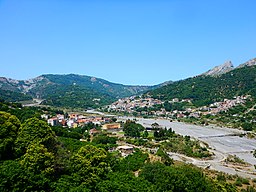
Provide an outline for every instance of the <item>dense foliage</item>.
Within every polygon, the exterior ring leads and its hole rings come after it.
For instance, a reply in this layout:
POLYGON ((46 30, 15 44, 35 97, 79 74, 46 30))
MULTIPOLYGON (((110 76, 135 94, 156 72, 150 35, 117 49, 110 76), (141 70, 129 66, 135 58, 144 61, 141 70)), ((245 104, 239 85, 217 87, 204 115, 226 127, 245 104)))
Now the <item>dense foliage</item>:
MULTIPOLYGON (((239 178, 234 185, 222 180, 216 180, 207 176, 198 168, 188 165, 174 165, 172 160, 168 157, 163 148, 158 150, 157 155, 161 157, 162 161, 152 160, 152 155, 137 149, 131 154, 126 157, 122 157, 117 151, 113 152, 106 151, 104 146, 110 145, 115 145, 116 139, 104 134, 100 134, 93 137, 92 141, 82 142, 73 134, 68 134, 68 132, 73 133, 73 129, 63 128, 64 131, 60 131, 61 127, 51 127, 44 121, 34 117, 26 120, 22 123, 15 116, 5 112, 0 112, 0 119, 1 124, 0 129, 1 148, 0 171, 0 191, 85 191, 89 192, 98 191, 103 192, 116 191, 122 191, 126 192, 135 191, 155 192, 170 191, 177 192, 181 191, 198 192, 202 191, 231 192, 237 191, 237 187, 244 183, 248 183, 248 180, 239 178), (55 133, 52 128, 57 132, 55 133)), ((84 138, 84 133, 90 129, 92 125, 76 129, 76 133, 80 134, 79 137, 84 138)), ((170 132, 170 137, 174 137, 173 132, 170 132)), ((249 191, 255 191, 251 186, 249 191)))
POLYGON ((109 95, 100 93, 91 89, 80 87, 76 85, 70 85, 62 86, 57 85, 53 85, 46 87, 43 93, 41 97, 45 99, 42 104, 55 106, 60 107, 82 108, 96 108, 100 106, 108 104, 115 100, 114 99, 114 98, 109 95))
POLYGON ((14 143, 17 137, 20 126, 20 122, 17 117, 8 113, 0 111, 0 160, 5 159, 7 159, 13 157, 14 149, 14 143))
POLYGON ((142 125, 138 124, 133 121, 129 120, 127 120, 124 125, 123 130, 125 134, 125 136, 136 137, 141 137, 141 132, 145 129, 142 125))
POLYGON ((0 89, 0 99, 10 102, 16 102, 21 101, 32 100, 32 97, 28 95, 26 95, 22 93, 14 91, 0 89))
POLYGON ((208 148, 204 147, 201 146, 199 141, 190 139, 190 137, 188 136, 182 137, 184 136, 176 135, 178 136, 169 138, 169 141, 165 142, 162 143, 162 146, 165 150, 170 151, 177 153, 184 154, 187 156, 194 157, 203 158, 212 156, 211 155, 211 153, 206 149, 208 148))
POLYGON ((33 96, 33 98, 39 98, 44 99, 43 104, 55 106, 67 107, 76 108, 88 108, 92 107, 94 108, 108 104, 112 102, 116 99, 134 95, 150 90, 154 88, 154 86, 129 86, 120 84, 112 83, 102 79, 86 76, 80 75, 70 74, 68 75, 43 75, 35 79, 30 82, 22 81, 8 81, 7 78, 4 82, 0 82, 0 99, 13 102, 18 101, 31 100, 33 96), (26 95, 22 93, 26 91, 26 95))
POLYGON ((88 76, 80 75, 71 74, 67 75, 44 75, 44 77, 48 79, 50 81, 59 85, 69 86, 74 84, 80 86, 78 87, 90 89, 98 92, 98 93, 110 95, 113 97, 117 98, 121 98, 137 94, 142 92, 153 88, 154 87, 146 86, 129 86, 120 84, 112 83, 108 81, 98 78, 88 76))
POLYGON ((33 117, 40 118, 42 114, 47 114, 53 116, 57 114, 64 114, 64 112, 60 110, 50 108, 42 107, 43 108, 37 107, 24 107, 19 103, 12 103, 1 101, 0 102, 0 111, 4 111, 16 116, 21 122, 22 123, 26 120, 33 117))
POLYGON ((149 95, 151 95, 155 98, 165 100, 171 100, 175 98, 184 99, 192 99, 194 104, 197 106, 207 105, 216 101, 221 101, 225 98, 233 98, 234 96, 245 95, 249 94, 255 97, 256 95, 255 78, 256 80, 256 66, 252 66, 250 67, 245 67, 234 70, 230 72, 217 77, 205 76, 199 76, 175 82, 166 86, 148 92, 149 95))

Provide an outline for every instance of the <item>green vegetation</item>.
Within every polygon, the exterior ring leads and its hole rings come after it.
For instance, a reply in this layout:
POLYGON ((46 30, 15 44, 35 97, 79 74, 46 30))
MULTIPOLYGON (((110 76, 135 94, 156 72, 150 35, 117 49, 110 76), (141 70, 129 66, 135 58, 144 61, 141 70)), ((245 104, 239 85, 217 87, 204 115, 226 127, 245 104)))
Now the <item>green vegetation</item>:
POLYGON ((14 144, 17 137, 20 126, 20 122, 17 117, 5 112, 0 111, 0 160, 4 159, 8 159, 13 157, 14 151, 14 144))
POLYGON ((93 77, 86 76, 80 75, 71 74, 67 75, 43 75, 39 77, 36 81, 29 83, 25 81, 8 81, 7 78, 4 82, 0 82, 0 98, 11 102, 29 100, 33 98, 40 98, 45 100, 42 104, 54 106, 58 107, 81 108, 95 108, 103 106, 112 102, 118 98, 126 97, 141 93, 152 89, 158 86, 128 86, 120 84, 112 83, 105 80, 93 77), (30 87, 29 92, 22 86, 30 87), (27 94, 23 94, 24 91, 27 94))
POLYGON ((161 144, 165 150, 178 153, 184 154, 187 156, 193 157, 202 158, 210 157, 212 154, 208 151, 206 147, 203 147, 201 146, 199 141, 195 140, 193 140, 188 136, 182 137, 184 136, 177 135, 176 137, 172 137, 168 139, 170 140, 162 143, 161 144))
POLYGON ((156 141, 159 141, 166 140, 171 137, 176 136, 175 133, 171 128, 167 130, 166 128, 164 129, 161 128, 161 129, 154 131, 154 137, 156 141))
POLYGON ((207 146, 199 141, 194 139, 191 139, 190 136, 184 136, 176 134, 171 128, 167 130, 166 128, 164 129, 160 127, 157 123, 152 124, 153 132, 153 137, 149 136, 150 135, 146 133, 147 137, 140 138, 141 135, 145 135, 143 131, 143 129, 141 125, 129 120, 124 124, 124 131, 126 132, 125 136, 134 137, 132 138, 127 138, 125 141, 130 144, 132 144, 138 146, 144 146, 150 148, 155 145, 154 142, 151 142, 152 139, 158 142, 162 141, 156 145, 161 148, 159 152, 162 156, 163 157, 163 153, 168 152, 173 152, 183 154, 191 157, 202 158, 210 157, 213 155, 208 151, 207 146))
POLYGON ((235 96, 244 95, 251 95, 256 98, 255 78, 256 70, 256 66, 252 66, 250 67, 245 67, 234 70, 230 72, 217 77, 205 76, 199 76, 180 81, 175 82, 166 86, 161 87, 157 89, 150 91, 147 93, 155 98, 163 100, 171 100, 175 98, 184 99, 192 99, 193 104, 196 106, 201 106, 208 105, 216 101, 221 101, 225 98, 230 99, 235 96))
POLYGON ((142 152, 138 150, 137 151, 130 155, 125 158, 118 161, 117 162, 113 168, 113 170, 120 172, 131 171, 137 171, 143 167, 146 160, 148 160, 148 154, 142 152))
POLYGON ((149 182, 153 185, 155 191, 160 191, 158 192, 165 191, 200 191, 204 192, 209 191, 216 191, 212 185, 208 180, 203 174, 202 172, 197 169, 190 166, 185 165, 181 166, 164 166, 163 164, 157 163, 150 163, 145 165, 144 169, 142 171, 140 176, 149 182), (193 183, 190 182, 193 181, 193 183))
POLYGON ((251 98, 247 99, 246 103, 239 105, 229 109, 228 111, 219 113, 220 114, 214 115, 203 115, 199 118, 185 118, 181 119, 182 121, 190 123, 199 124, 216 124, 221 126, 225 126, 235 128, 240 128, 246 131, 252 131, 256 130, 256 123, 255 121, 256 109, 255 107, 256 99, 251 97, 251 98))
POLYGON ((40 120, 36 118, 30 118, 24 122, 18 132, 18 134, 17 138, 15 142, 15 148, 16 152, 19 156, 24 154, 30 145, 34 143, 41 144, 48 148, 53 150, 54 148, 55 142, 56 144, 55 134, 45 121, 40 120))
POLYGON ((247 165, 247 163, 243 160, 239 158, 235 155, 234 156, 232 155, 228 155, 228 156, 225 160, 225 162, 230 163, 238 164, 243 165, 247 165))
POLYGON ((40 119, 42 114, 47 114, 53 116, 57 114, 64 114, 64 112, 60 110, 50 108, 42 107, 43 108, 37 107, 24 107, 19 103, 11 103, 3 101, 0 101, 0 111, 4 111, 16 116, 21 122, 22 123, 26 120, 33 117, 40 119))
MULTIPOLYGON (((226 180, 220 178, 217 180, 205 175, 202 170, 191 165, 177 164, 167 155, 168 148, 164 148, 169 139, 173 145, 176 141, 170 139, 175 138, 180 139, 173 131, 169 131, 164 129, 163 136, 158 138, 166 139, 167 134, 169 138, 162 143, 155 156, 141 150, 137 149, 131 154, 126 157, 122 157, 117 151, 111 152, 105 149, 116 146, 117 138, 105 133, 100 134, 88 137, 87 132, 94 127, 91 123, 84 127, 73 129, 57 127, 50 127, 46 122, 35 117, 29 118, 25 120, 21 123, 16 116, 6 112, 0 112, 0 147, 1 151, 0 168, 0 191, 85 191, 89 192, 96 191, 104 192, 111 191, 137 191, 154 192, 171 191, 176 192, 183 191, 196 192, 200 191, 233 192, 237 191, 239 186, 247 186, 248 190, 253 191, 253 187, 248 185, 248 180, 237 179, 233 184, 226 180), (86 142, 79 141, 80 137, 86 139, 86 142)), ((142 134, 143 132, 135 122, 129 121, 127 124, 128 129, 136 127, 142 134)), ((180 140, 190 146, 193 142, 189 137, 185 137, 180 140)), ((139 138, 137 133, 133 136, 143 141, 148 139, 139 138)))
POLYGON ((81 108, 96 108, 104 105, 109 104, 114 101, 114 98, 107 94, 100 93, 92 89, 88 88, 84 88, 77 85, 69 85, 63 86, 55 85, 51 85, 44 89, 44 92, 42 96, 45 100, 41 104, 48 105, 59 107, 81 108))
POLYGON ((32 97, 28 95, 26 95, 22 93, 8 90, 4 90, 0 89, 0 99, 4 100, 8 102, 17 102, 21 101, 32 100, 32 97))
POLYGON ((141 132, 144 131, 145 128, 141 125, 134 122, 135 121, 128 120, 124 125, 123 130, 125 134, 125 136, 133 137, 137 137, 137 138, 141 137, 141 132))

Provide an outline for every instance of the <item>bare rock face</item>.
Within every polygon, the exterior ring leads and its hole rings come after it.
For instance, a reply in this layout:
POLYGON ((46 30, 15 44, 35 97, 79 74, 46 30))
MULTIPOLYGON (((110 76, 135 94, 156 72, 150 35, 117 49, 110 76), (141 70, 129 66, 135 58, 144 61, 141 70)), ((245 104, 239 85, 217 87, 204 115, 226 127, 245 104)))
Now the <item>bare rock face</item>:
POLYGON ((256 58, 252 59, 248 61, 247 62, 242 64, 237 67, 238 68, 246 67, 249 66, 247 67, 251 66, 255 66, 256 64, 256 58))
POLYGON ((218 76, 229 72, 234 69, 234 67, 231 61, 228 61, 223 64, 218 66, 217 66, 210 70, 202 74, 202 75, 207 76, 218 76))

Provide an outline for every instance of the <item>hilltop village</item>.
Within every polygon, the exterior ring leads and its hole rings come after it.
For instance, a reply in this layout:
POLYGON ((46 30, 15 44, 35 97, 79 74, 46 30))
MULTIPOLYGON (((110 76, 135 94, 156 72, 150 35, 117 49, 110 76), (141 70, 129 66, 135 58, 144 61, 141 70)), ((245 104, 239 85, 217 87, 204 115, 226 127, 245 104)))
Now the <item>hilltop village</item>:
POLYGON ((168 104, 176 104, 178 103, 184 106, 182 110, 174 110, 168 111, 163 107, 166 102, 156 99, 149 97, 144 98, 140 96, 141 97, 131 97, 120 99, 112 104, 106 107, 105 111, 112 112, 118 112, 127 113, 135 115, 135 114, 142 115, 148 115, 164 117, 177 118, 182 118, 191 117, 198 118, 203 115, 215 115, 221 112, 225 112, 234 107, 238 105, 244 104, 250 96, 248 95, 246 96, 238 96, 231 99, 225 99, 221 102, 216 102, 207 106, 200 107, 198 108, 191 106, 192 100, 190 99, 183 99, 181 100, 177 98, 172 99, 171 101, 167 101, 168 104), (186 105, 189 106, 190 107, 186 107, 186 105))

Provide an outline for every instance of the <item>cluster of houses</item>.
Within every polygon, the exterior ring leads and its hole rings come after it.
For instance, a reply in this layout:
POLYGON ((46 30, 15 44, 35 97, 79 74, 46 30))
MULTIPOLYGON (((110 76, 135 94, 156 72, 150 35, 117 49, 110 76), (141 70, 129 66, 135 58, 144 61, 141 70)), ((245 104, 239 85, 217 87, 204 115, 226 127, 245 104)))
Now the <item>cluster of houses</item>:
POLYGON ((206 108, 204 113, 205 115, 209 114, 213 114, 213 115, 221 112, 225 112, 229 110, 229 109, 241 104, 244 104, 248 98, 250 96, 246 95, 248 96, 240 96, 234 97, 234 99, 232 100, 226 99, 225 98, 223 102, 216 102, 210 105, 209 108, 206 108))
POLYGON ((49 118, 49 116, 44 114, 42 117, 43 118, 47 119, 48 124, 49 124, 52 126, 66 126, 70 128, 74 128, 82 126, 89 123, 92 123, 96 125, 100 125, 104 126, 101 128, 106 129, 117 129, 121 127, 122 126, 118 123, 111 123, 112 119, 108 117, 96 116, 85 116, 81 114, 73 113, 66 115, 58 114, 54 117, 49 118))
MULTIPOLYGON (((204 106, 199 108, 187 108, 181 111, 177 110, 169 111, 171 112, 164 110, 166 109, 162 108, 156 111, 152 111, 142 110, 139 113, 139 115, 147 115, 167 117, 178 118, 184 118, 191 117, 198 118, 202 115, 215 115, 221 112, 225 112, 234 107, 238 105, 243 104, 245 103, 249 96, 238 96, 231 99, 224 99, 224 101, 220 102, 216 102, 208 106, 204 106)), ((137 109, 146 107, 148 108, 158 104, 163 104, 163 101, 162 101, 148 97, 149 98, 134 97, 130 97, 128 98, 120 99, 116 102, 107 107, 109 111, 120 112, 127 112, 131 114, 138 111, 137 110, 137 109)), ((183 102, 191 103, 191 99, 184 99, 180 100, 177 98, 175 98, 168 102, 170 103, 183 102)))
POLYGON ((108 110, 110 111, 121 112, 126 112, 130 113, 134 112, 137 108, 151 107, 158 104, 162 104, 163 102, 157 99, 149 98, 151 97, 145 98, 143 98, 139 96, 133 96, 131 97, 120 99, 117 101, 108 106, 108 110))

